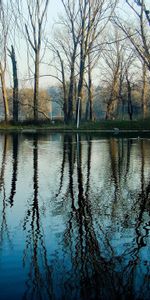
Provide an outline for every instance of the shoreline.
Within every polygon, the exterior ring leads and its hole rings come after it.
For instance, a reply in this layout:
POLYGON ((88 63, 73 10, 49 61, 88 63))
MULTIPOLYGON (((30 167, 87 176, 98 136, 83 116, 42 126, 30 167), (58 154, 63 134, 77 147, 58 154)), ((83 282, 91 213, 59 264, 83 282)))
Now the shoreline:
POLYGON ((145 134, 149 135, 150 133, 150 119, 147 119, 143 120, 135 120, 131 121, 127 120, 113 120, 115 121, 109 120, 104 120, 93 122, 81 122, 81 124, 79 124, 79 128, 78 129, 75 123, 65 124, 61 122, 55 122, 55 124, 49 123, 40 122, 40 121, 36 123, 31 121, 29 122, 19 122, 16 124, 9 122, 10 123, 1 122, 0 125, 0 133, 7 132, 29 133, 33 134, 34 133, 54 133, 58 132, 63 133, 70 133, 74 134, 78 133, 101 134, 109 134, 117 136, 117 135, 130 134, 134 134, 138 135, 141 134, 145 134))
POLYGON ((73 133, 71 134, 80 133, 90 133, 109 134, 113 134, 113 136, 117 136, 123 134, 149 134, 150 136, 150 129, 117 129, 119 130, 111 129, 100 129, 94 128, 96 129, 86 128, 81 128, 77 129, 73 128, 53 127, 55 128, 47 127, 38 127, 38 126, 34 128, 28 128, 20 127, 14 128, 16 127, 8 127, 0 128, 0 133, 21 133, 26 134, 26 133, 30 134, 39 133, 73 133))

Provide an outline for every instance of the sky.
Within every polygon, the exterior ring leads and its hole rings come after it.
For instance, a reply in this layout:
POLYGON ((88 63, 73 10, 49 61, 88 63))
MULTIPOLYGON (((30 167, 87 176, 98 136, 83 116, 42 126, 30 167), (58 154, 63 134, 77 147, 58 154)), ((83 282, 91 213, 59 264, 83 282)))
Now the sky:
MULTIPOLYGON (((32 86, 32 80, 25 80, 28 78, 32 77, 31 73, 29 76, 29 71, 27 67, 27 53, 26 42, 24 38, 20 33, 18 39, 16 39, 16 54, 17 64, 19 83, 21 87, 32 86)), ((48 38, 52 40, 53 33, 52 33, 57 16, 61 13, 62 9, 62 5, 61 0, 50 0, 49 3, 47 15, 47 22, 45 32, 48 38)), ((45 66, 45 61, 49 60, 50 53, 48 51, 43 58, 42 60, 43 62, 40 66, 40 71, 41 75, 46 75, 50 74, 50 69, 46 64, 45 66)), ((7 86, 11 86, 12 84, 12 68, 10 59, 8 56, 7 65, 7 69, 6 80, 7 86)), ((44 88, 50 85, 54 85, 56 84, 56 80, 55 80, 51 77, 43 77, 41 78, 40 79, 40 85, 43 89, 44 88)), ((30 63, 31 68, 33 68, 33 62, 30 63)), ((10 45, 13 42, 11 41, 10 45)), ((24 12, 25 14, 25 9, 24 12)))
MULTIPOLYGON (((29 74, 29 70, 27 67, 27 53, 26 42, 24 38, 20 34, 17 41, 16 45, 16 56, 18 69, 18 73, 19 83, 20 87, 32 87, 33 81, 34 80, 29 80, 29 78, 33 78, 33 74, 29 74)), ((48 38, 52 41, 54 33, 53 32, 55 21, 56 21, 59 14, 63 11, 63 7, 61 1, 62 0, 49 0, 49 3, 47 15, 47 22, 46 29, 45 31, 48 38)), ((43 75, 48 75, 52 73, 53 72, 51 68, 46 64, 44 63, 50 61, 52 57, 51 56, 49 51, 46 51, 45 55, 42 60, 42 62, 40 66, 40 73, 43 77, 40 78, 40 87, 42 88, 46 88, 49 86, 55 85, 59 82, 57 81, 51 77, 46 76, 45 78, 43 75)), ((10 58, 8 58, 8 72, 6 78, 7 86, 11 86, 12 84, 12 68, 10 58)), ((120 5, 123 10, 127 12, 127 16, 129 16, 129 18, 132 18, 132 14, 127 5, 125 0, 120 0, 120 5)), ((34 66, 33 61, 30 60, 30 66, 33 71, 34 66)), ((95 75, 98 79, 100 75, 95 75)), ((24 4, 26 0, 23 0, 24 4)), ((26 14, 26 12, 24 9, 24 13, 26 14)), ((98 70, 98 74, 99 74, 99 69, 98 70)), ((5 3, 6 0, 4 0, 5 3)))

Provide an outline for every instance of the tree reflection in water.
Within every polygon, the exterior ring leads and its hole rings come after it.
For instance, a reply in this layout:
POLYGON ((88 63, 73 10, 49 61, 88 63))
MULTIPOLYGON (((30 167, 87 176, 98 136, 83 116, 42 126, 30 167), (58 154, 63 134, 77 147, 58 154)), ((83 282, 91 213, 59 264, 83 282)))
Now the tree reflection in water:
POLYGON ((7 152, 8 142, 8 138, 7 133, 5 136, 4 134, 3 144, 2 159, 1 163, 0 180, 0 193, 2 201, 2 212, 1 216, 0 233, 0 245, 3 245, 5 239, 7 239, 10 245, 11 245, 11 241, 10 234, 7 222, 7 210, 8 202, 6 198, 5 183, 5 169, 7 161, 7 152))
MULTIPOLYGON (((61 151, 59 155, 59 185, 49 200, 49 188, 45 184, 47 208, 43 219, 43 214, 41 192, 42 173, 40 169, 41 165, 40 142, 38 135, 33 135, 32 153, 29 155, 33 157, 32 163, 33 169, 30 165, 30 173, 33 172, 32 195, 26 201, 23 224, 23 232, 25 236, 25 245, 23 255, 23 266, 26 277, 25 288, 22 299, 71 299, 88 300, 105 299, 142 299, 146 300, 150 298, 150 262, 147 254, 148 250, 150 223, 149 213, 150 209, 150 182, 148 174, 149 168, 149 161, 145 152, 150 146, 146 140, 137 141, 124 139, 108 139, 104 142, 94 141, 92 136, 64 134, 61 151), (51 232, 48 226, 53 218, 59 216, 63 219, 63 227, 58 229, 51 227, 51 232), (50 235, 59 240, 58 247, 53 248, 47 241, 50 235), (134 187, 134 178, 137 174, 140 183, 136 191, 134 187), (50 208, 49 203, 51 201, 51 220, 47 216, 50 208), (61 209, 57 209, 61 203, 61 209)), ((19 151, 19 137, 14 134, 12 142, 12 160, 11 187, 6 190, 5 177, 7 162, 7 156, 8 140, 6 135, 4 138, 0 174, 0 190, 2 202, 1 232, 1 248, 5 238, 9 239, 9 234, 7 216, 7 209, 14 209, 15 205, 19 176, 21 167, 18 171, 19 151)), ((55 163, 49 156, 52 169, 55 163)), ((43 147, 45 152, 50 149, 43 147)))
POLYGON ((44 233, 42 229, 42 225, 40 221, 40 216, 41 212, 40 212, 38 196, 39 191, 38 180, 38 138, 36 134, 33 139, 33 198, 31 203, 30 203, 25 215, 23 227, 27 234, 26 239, 26 247, 24 251, 23 260, 23 264, 29 267, 28 278, 26 282, 26 290, 23 299, 52 299, 51 270, 48 261, 47 256, 47 252, 44 241, 44 233), (30 265, 28 266, 28 260, 30 265))
MULTIPOLYGON (((136 237, 136 243, 132 242, 131 248, 126 248, 121 255, 116 255, 111 242, 114 233, 110 231, 111 239, 108 238, 108 232, 103 230, 98 216, 94 215, 92 199, 92 187, 89 183, 91 175, 91 165, 92 141, 88 139, 87 144, 87 173, 86 184, 83 179, 84 175, 82 159, 82 142, 77 135, 76 150, 76 160, 73 160, 72 146, 74 137, 65 136, 64 139, 65 146, 69 142, 68 156, 69 174, 69 181, 70 193, 72 201, 70 216, 66 223, 66 229, 64 237, 64 244, 70 254, 72 268, 68 277, 64 283, 65 288, 66 286, 65 294, 70 296, 71 299, 96 299, 116 299, 137 298, 136 291, 137 287, 135 282, 137 279, 137 275, 140 262, 140 252, 144 244, 138 242, 136 237), (77 179, 75 177, 75 167, 77 164, 77 179), (75 193, 79 201, 75 204, 75 193), (73 191, 73 186, 76 186, 76 192, 73 191), (105 250, 108 253, 108 257, 105 256, 105 250), (77 180, 77 186, 73 181, 77 180), (101 239, 104 241, 102 246, 101 239)), ((129 165, 131 149, 131 141, 127 146, 126 161, 120 155, 120 143, 116 140, 110 140, 110 156, 111 166, 110 175, 112 183, 115 188, 115 201, 119 201, 122 187, 121 182, 122 176, 129 171, 129 165), (124 168, 124 174, 122 173, 124 168)), ((141 290, 138 290, 139 298, 150 294, 148 289, 147 280, 150 270, 147 266, 147 271, 143 277, 143 281, 140 286, 141 290)), ((142 203, 141 198, 140 194, 137 206, 140 202, 138 221, 135 225, 135 236, 139 230, 138 228, 143 222, 141 216, 146 208, 142 203)), ((142 173, 141 182, 142 184, 144 165, 143 160, 141 160, 142 168, 142 173)), ((117 210, 114 200, 112 202, 112 208, 117 210)), ((145 239, 148 235, 148 228, 147 235, 143 235, 145 239)), ((63 170, 65 169, 63 160, 63 170)), ((122 143, 121 147, 125 147, 122 143)), ((124 216, 126 219, 126 211, 124 216)), ((68 199, 68 194, 65 195, 68 199)), ((135 203, 138 201, 135 198, 135 203)), ((147 191, 148 187, 144 190, 147 191)), ((113 217, 115 218, 115 212, 113 217)))
POLYGON ((14 133, 12 137, 12 145, 13 149, 12 158, 12 162, 13 166, 12 171, 13 169, 12 173, 11 190, 9 200, 11 208, 13 206, 14 198, 16 191, 17 176, 18 168, 18 134, 16 133, 14 133))

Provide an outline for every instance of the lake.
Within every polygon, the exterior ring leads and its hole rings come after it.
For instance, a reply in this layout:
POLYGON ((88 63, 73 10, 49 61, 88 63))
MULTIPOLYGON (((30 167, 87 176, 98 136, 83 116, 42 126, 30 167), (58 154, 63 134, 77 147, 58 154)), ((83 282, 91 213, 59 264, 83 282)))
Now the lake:
POLYGON ((99 135, 43 134, 27 134, 0 134, 0 300, 36 299, 94 300, 99 299, 105 300, 118 299, 150 299, 150 138, 117 138, 117 136, 106 138, 99 135))

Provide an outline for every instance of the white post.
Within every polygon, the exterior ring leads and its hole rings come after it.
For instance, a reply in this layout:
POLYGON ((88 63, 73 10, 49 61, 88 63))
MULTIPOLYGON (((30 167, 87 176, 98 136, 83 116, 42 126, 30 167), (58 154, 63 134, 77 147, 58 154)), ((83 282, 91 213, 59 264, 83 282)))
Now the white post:
POLYGON ((77 118, 77 130, 79 128, 79 124, 80 114, 80 105, 81 97, 78 97, 78 105, 77 118))

